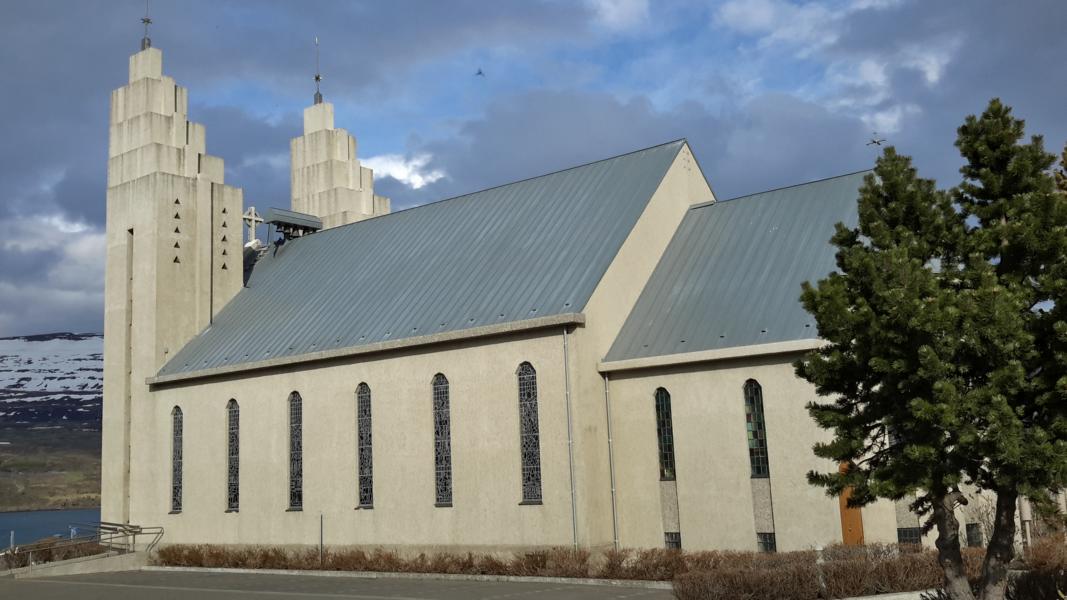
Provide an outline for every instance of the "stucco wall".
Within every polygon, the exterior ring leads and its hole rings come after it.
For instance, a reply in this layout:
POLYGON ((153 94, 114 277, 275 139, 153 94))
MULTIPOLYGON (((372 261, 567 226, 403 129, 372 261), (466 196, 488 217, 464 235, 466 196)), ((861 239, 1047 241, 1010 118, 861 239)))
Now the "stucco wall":
MULTIPOLYGON (((827 498, 823 490, 809 485, 804 476, 811 469, 831 471, 836 465, 813 456, 811 446, 829 435, 816 426, 804 406, 817 397, 812 386, 796 378, 791 363, 796 355, 747 359, 676 368, 662 368, 612 374, 610 385, 621 545, 625 547, 661 547, 664 541, 660 525, 658 458, 654 403, 655 388, 664 387, 671 393, 679 507, 683 548, 690 549, 756 550, 756 536, 742 388, 747 379, 755 379, 762 385, 767 434, 775 532, 779 551, 799 550, 841 541, 841 525, 837 499, 827 498)), ((895 511, 887 502, 862 509, 867 542, 895 542, 895 511)))
MULTIPOLYGON (((580 542, 584 545, 603 548, 611 547, 613 539, 610 505, 610 479, 608 466, 606 417, 602 376, 595 367, 605 356, 690 205, 713 200, 713 195, 688 145, 684 144, 638 221, 602 278, 583 311, 587 318, 586 326, 577 330, 572 338, 572 366, 575 400, 575 443, 577 463, 580 542)), ((647 516, 656 524, 660 523, 659 510, 647 516)), ((651 496, 658 499, 659 489, 650 491, 651 496)), ((661 531, 659 545, 664 544, 661 531)))
POLYGON ((486 341, 461 343, 420 351, 385 354, 328 366, 294 368, 246 377, 156 390, 150 401, 138 405, 134 435, 134 522, 161 524, 167 529, 166 543, 195 542, 282 544, 318 544, 320 513, 325 521, 325 543, 397 546, 452 546, 494 548, 522 545, 571 545, 572 536, 561 329, 486 341), (521 506, 518 406, 516 368, 527 360, 537 369, 543 494, 544 504, 521 506), (435 508, 431 380, 438 371, 449 377, 451 397, 453 508, 435 508), (355 388, 362 381, 372 389, 374 466, 374 509, 357 509, 355 388), (304 509, 288 513, 288 445, 287 396, 294 389, 303 397, 304 509), (232 397, 240 403, 241 511, 226 514, 226 402, 232 397), (184 412, 184 489, 182 514, 169 515, 170 412, 178 404, 184 412))

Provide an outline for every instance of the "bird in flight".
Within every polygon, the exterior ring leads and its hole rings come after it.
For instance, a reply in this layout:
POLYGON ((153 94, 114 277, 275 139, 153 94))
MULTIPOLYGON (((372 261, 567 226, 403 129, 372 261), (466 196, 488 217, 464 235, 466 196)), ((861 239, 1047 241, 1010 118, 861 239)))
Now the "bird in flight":
POLYGON ((477 73, 476 71, 475 76, 485 77, 486 76, 482 68, 478 68, 477 73))
POLYGON ((872 132, 872 137, 869 142, 867 142, 866 146, 876 145, 880 146, 887 141, 886 139, 877 137, 877 132, 872 132))

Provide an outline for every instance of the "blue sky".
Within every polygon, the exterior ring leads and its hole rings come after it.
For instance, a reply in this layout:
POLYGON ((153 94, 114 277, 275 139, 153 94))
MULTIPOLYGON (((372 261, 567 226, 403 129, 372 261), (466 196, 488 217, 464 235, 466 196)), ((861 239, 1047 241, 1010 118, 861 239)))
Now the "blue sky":
MULTIPOLYGON (((377 189, 400 209, 684 137, 688 139, 720 199, 871 167, 878 149, 865 145, 874 130, 916 161, 921 173, 948 187, 958 183, 959 158, 952 144, 961 119, 998 95, 1058 152, 1067 139, 1063 105, 1067 89, 1067 3, 1061 1, 773 0, 578 0, 410 1, 157 0, 152 3, 154 45, 164 51, 165 71, 190 91, 190 119, 207 124, 209 152, 226 159, 228 183, 245 188, 246 205, 288 206, 288 139, 300 132, 302 111, 314 93, 314 36, 322 41, 323 94, 337 107, 337 124, 357 136, 360 157, 376 169, 377 189)), ((143 1, 135 0, 6 2, 0 22, 0 124, 0 336, 62 330, 99 331, 102 326, 104 198, 109 90, 126 83, 126 57, 138 48, 143 1)))

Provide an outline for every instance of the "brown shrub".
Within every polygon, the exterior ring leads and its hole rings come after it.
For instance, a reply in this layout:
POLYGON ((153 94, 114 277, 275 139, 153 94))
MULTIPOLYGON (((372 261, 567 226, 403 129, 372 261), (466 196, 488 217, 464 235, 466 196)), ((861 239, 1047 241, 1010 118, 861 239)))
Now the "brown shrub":
POLYGON ((629 562, 632 558, 634 551, 627 549, 614 550, 614 549, 609 551, 605 552, 601 567, 596 573, 595 577, 606 579, 623 579, 629 562))
POLYGON ((674 581, 674 594, 680 600, 809 600, 819 597, 820 592, 817 574, 813 565, 794 563, 777 569, 755 568, 722 568, 711 571, 695 571, 679 575, 674 581))
POLYGON ((247 568, 270 569, 288 569, 290 563, 288 554, 281 549, 276 547, 258 547, 253 549, 249 552, 247 564, 247 568))
POLYGON ((509 563, 493 555, 487 555, 480 557, 477 566, 477 574, 492 575, 506 575, 510 574, 509 563))
POLYGON ((548 552, 544 550, 538 550, 515 555, 509 566, 509 570, 510 574, 520 576, 535 576, 546 569, 548 560, 548 552))
POLYGON ((1055 534, 1036 538, 1030 546, 1024 558, 1026 565, 1035 571, 1049 573, 1067 570, 1067 545, 1062 534, 1055 534))

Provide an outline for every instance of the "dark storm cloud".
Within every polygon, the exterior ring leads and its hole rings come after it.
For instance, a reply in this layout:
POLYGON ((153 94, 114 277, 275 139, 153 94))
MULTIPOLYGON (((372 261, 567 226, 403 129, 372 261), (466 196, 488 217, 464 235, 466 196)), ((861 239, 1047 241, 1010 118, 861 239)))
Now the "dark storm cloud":
MULTIPOLYGON (((820 23, 815 48, 763 40, 751 33, 737 33, 733 50, 699 51, 699 40, 727 35, 711 16, 715 6, 685 11, 687 23, 636 24, 643 45, 636 56, 619 56, 610 34, 590 24, 592 13, 581 2, 319 2, 198 0, 187 2, 153 2, 155 44, 165 50, 165 70, 191 91, 191 118, 207 125, 208 151, 225 159, 227 182, 244 188, 246 205, 287 206, 289 193, 288 140, 300 131, 300 109, 309 98, 313 35, 323 40, 327 95, 342 112, 397 106, 421 119, 393 137, 408 139, 408 156, 430 155, 426 169, 440 169, 448 176, 416 190, 390 176, 379 179, 376 189, 402 208, 548 172, 682 137, 688 138, 718 197, 724 198, 870 167, 878 150, 864 145, 871 128, 863 119, 880 111, 899 111, 899 129, 885 135, 905 153, 913 154, 922 173, 954 185, 959 158, 952 143, 964 114, 980 111, 991 96, 1000 96, 1058 151, 1067 137, 1062 105, 1067 84, 1067 2, 1045 0, 1023 3, 977 2, 904 2, 885 8, 844 11, 849 0, 825 0, 836 20, 820 23), (532 73, 526 81, 492 75, 477 98, 465 82, 429 100, 421 97, 426 80, 441 75, 425 65, 476 62, 493 59, 516 73, 532 73), (864 60, 881 69, 885 80, 838 80, 864 60), (630 69, 640 72, 642 87, 615 81, 630 69), (639 63, 665 47, 669 62, 639 63), (692 25, 699 14, 708 14, 706 29, 692 25), (666 101, 660 83, 680 93, 666 101)), ((126 57, 138 48, 141 1, 45 1, 6 4, 0 24, 0 116, 0 219, 20 226, 4 227, 4 235, 21 242, 58 218, 69 233, 48 235, 49 243, 20 247, 0 261, 0 336, 58 329, 100 330, 100 289, 79 279, 73 240, 102 232, 107 155, 107 120, 109 91, 126 82, 126 57)))
POLYGON ((428 152, 436 158, 431 166, 443 169, 450 176, 418 190, 406 189, 393 179, 379 191, 394 194, 394 207, 407 207, 577 165, 680 138, 687 138, 719 199, 867 168, 874 152, 864 152, 864 127, 858 119, 833 115, 820 106, 782 94, 764 95, 726 115, 714 114, 696 102, 685 103, 667 112, 658 111, 645 98, 623 102, 608 94, 576 92, 533 92, 498 100, 490 106, 483 117, 464 123, 457 138, 420 145, 415 152, 428 152))

